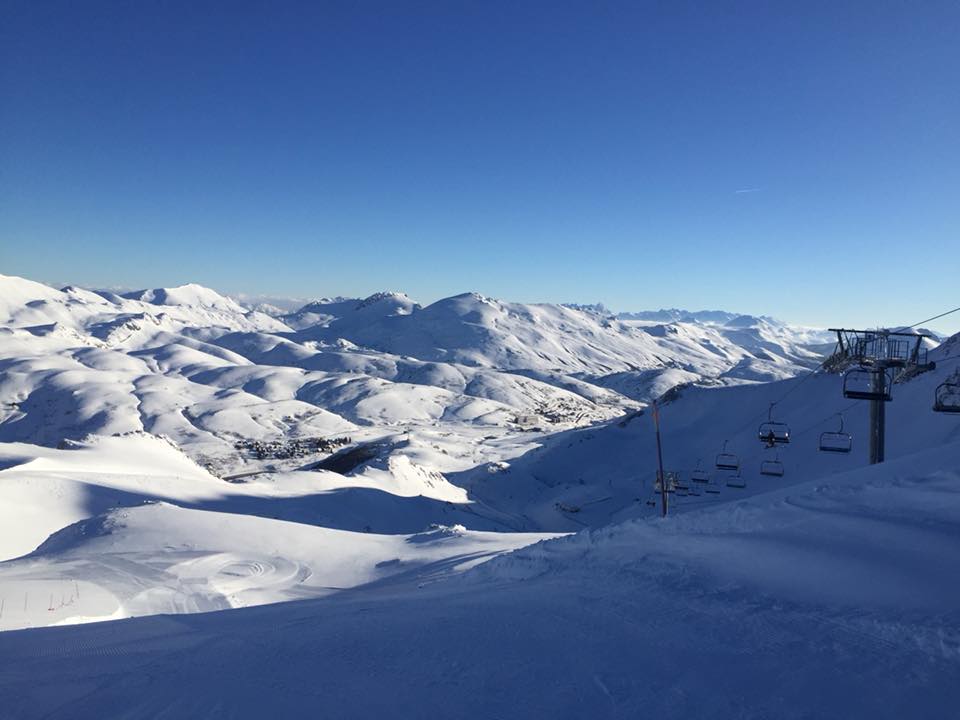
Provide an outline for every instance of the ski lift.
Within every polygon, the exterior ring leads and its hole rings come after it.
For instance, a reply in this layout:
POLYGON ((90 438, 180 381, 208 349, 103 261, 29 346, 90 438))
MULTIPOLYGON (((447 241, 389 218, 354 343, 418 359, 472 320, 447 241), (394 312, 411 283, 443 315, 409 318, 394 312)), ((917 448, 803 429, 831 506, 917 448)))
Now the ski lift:
POLYGON ((710 487, 706 488, 702 490, 709 495, 719 495, 720 493, 720 488, 710 487))
POLYGON ((761 462, 760 471, 761 475, 773 477, 782 477, 784 474, 784 467, 777 454, 774 460, 765 460, 761 462))
POLYGON ((697 467, 691 472, 691 479, 693 483, 705 484, 709 483, 710 477, 708 472, 700 468, 701 461, 698 457, 697 467))
POLYGON ((790 442, 790 431, 789 426, 781 422, 774 421, 772 417, 772 412, 773 408, 776 403, 771 403, 768 412, 768 420, 759 426, 758 435, 760 440, 765 443, 767 447, 773 447, 778 444, 785 444, 790 442))
POLYGON ((861 400, 877 400, 888 401, 892 400, 891 391, 893 380, 888 371, 882 368, 873 368, 861 365, 846 372, 843 379, 843 394, 845 398, 861 400), (880 386, 881 378, 883 383, 882 390, 880 386))
POLYGON ((840 422, 840 427, 838 431, 834 432, 828 431, 821 433, 819 441, 819 448, 820 452, 849 453, 852 449, 852 436, 848 433, 844 432, 844 423, 842 414, 839 414, 840 422))
POLYGON ((956 376, 940 384, 936 389, 933 410, 937 412, 948 413, 960 413, 960 376, 956 376))
POLYGON ((716 456, 715 465, 717 469, 727 471, 733 471, 739 473, 740 467, 740 460, 738 456, 732 453, 727 453, 727 442, 725 439, 722 451, 716 456))
MULTIPOLYGON (((671 472, 666 472, 664 480, 665 480, 666 492, 670 494, 675 493, 677 486, 675 474, 671 472)), ((662 492, 663 486, 659 477, 655 480, 654 491, 657 495, 662 492)))
POLYGON ((735 474, 730 475, 727 479, 725 485, 730 488, 741 489, 746 489, 746 482, 741 476, 739 469, 738 469, 735 474))

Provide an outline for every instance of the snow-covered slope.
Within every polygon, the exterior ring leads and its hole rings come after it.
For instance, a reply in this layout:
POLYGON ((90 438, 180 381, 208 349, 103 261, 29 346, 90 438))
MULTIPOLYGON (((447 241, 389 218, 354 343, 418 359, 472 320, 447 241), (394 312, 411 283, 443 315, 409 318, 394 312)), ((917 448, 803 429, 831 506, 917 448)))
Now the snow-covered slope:
MULTIPOLYGON (((951 466, 960 448, 955 443, 893 461, 674 518, 635 521, 540 544, 481 565, 460 578, 403 577, 315 600, 237 611, 0 634, 0 701, 10 718, 135 717, 292 717, 322 711, 325 717, 555 718, 560 717, 756 718, 937 719, 950 716, 960 700, 960 622, 956 602, 960 589, 955 559, 960 550, 960 475, 951 466)), ((217 581, 242 586, 252 566, 217 564, 217 581)), ((68 597, 87 597, 83 587, 68 597)))
POLYGON ((229 483, 211 475, 162 438, 138 433, 115 437, 99 437, 58 450, 22 444, 0 444, 0 560, 0 597, 19 599, 0 616, 0 630, 159 613, 203 611, 324 595, 438 562, 460 569, 496 554, 549 536, 488 531, 505 529, 495 520, 478 515, 462 490, 400 458, 392 458, 393 467, 370 480, 348 479, 333 472, 286 473, 267 482, 229 483))

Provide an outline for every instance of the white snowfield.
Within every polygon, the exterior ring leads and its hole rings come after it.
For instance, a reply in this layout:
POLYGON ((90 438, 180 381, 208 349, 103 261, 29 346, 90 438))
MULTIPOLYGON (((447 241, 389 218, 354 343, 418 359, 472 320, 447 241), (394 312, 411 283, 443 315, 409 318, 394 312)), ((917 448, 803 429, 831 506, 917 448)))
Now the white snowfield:
POLYGON ((398 467, 376 488, 331 472, 289 473, 271 483, 228 484, 203 470, 165 440, 142 434, 96 439, 68 450, 45 449, 19 444, 0 446, 0 463, 13 466, 0 471, 0 553, 6 558, 20 558, 0 563, 0 630, 151 614, 202 611, 318 596, 397 575, 462 569, 494 555, 556 534, 468 531, 457 519, 469 519, 474 526, 499 527, 494 521, 476 517, 463 491, 436 477, 426 489, 409 467, 398 467), (352 523, 377 526, 381 533, 324 528, 352 523), (373 499, 349 493, 376 492, 373 499))
POLYGON ((937 368, 894 387, 888 417, 887 463, 867 467, 867 403, 843 399, 839 374, 807 374, 824 352, 824 334, 751 316, 666 310, 615 319, 601 309, 504 303, 470 293, 422 307, 400 293, 314 302, 293 313, 253 311, 200 285, 117 294, 43 285, 0 275, 0 632, 0 718, 173 717, 730 718, 947 718, 960 704, 960 416, 932 413, 934 389, 960 368, 960 335, 928 347, 937 368), (661 520, 654 499, 655 444, 647 400, 670 390, 661 407, 664 461, 694 492, 671 495, 671 516, 661 520), (767 451, 756 436, 769 412, 792 428, 789 445, 767 451), (838 430, 841 418, 854 443, 849 454, 819 452, 820 433, 838 430), (713 460, 724 448, 741 462, 739 477, 715 469, 713 460), (762 461, 782 462, 783 477, 760 475, 762 461), (689 482, 696 467, 707 472, 708 483, 689 482))
MULTIPOLYGON (((622 718, 946 718, 960 705, 960 577, 956 571, 960 542, 960 475, 955 468, 960 447, 952 444, 871 467, 663 520, 647 518, 544 543, 485 563, 464 575, 428 584, 421 579, 369 586, 323 598, 219 613, 142 618, 120 622, 0 634, 0 702, 7 718, 277 717, 622 718)), ((240 584, 247 567, 230 580, 240 584)))

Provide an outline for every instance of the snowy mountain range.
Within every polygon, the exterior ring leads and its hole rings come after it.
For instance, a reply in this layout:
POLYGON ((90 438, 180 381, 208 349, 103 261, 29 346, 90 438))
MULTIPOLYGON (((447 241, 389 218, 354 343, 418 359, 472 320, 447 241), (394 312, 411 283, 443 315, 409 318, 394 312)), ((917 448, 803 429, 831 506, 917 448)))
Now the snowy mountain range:
MULTIPOLYGON (((79 458, 78 447, 95 456, 117 453, 119 466, 134 469, 137 455, 181 451, 201 466, 169 473, 206 479, 193 481, 190 504, 213 502, 227 477, 230 491, 214 505, 223 509, 307 487, 335 494, 272 515, 298 521, 322 508, 318 525, 344 531, 416 532, 437 522, 483 530, 567 530, 572 523, 560 516, 544 522, 516 521, 516 508, 495 497, 481 513, 467 498, 488 494, 467 477, 478 468, 485 478, 548 434, 622 417, 678 385, 733 386, 792 376, 820 362, 814 347, 825 338, 821 331, 792 327, 767 319, 730 324, 620 320, 588 308, 510 303, 466 293, 422 306, 400 292, 384 292, 360 299, 313 300, 293 312, 266 314, 199 285, 117 292, 68 287, 59 290, 21 278, 0 276, 0 443, 45 447, 28 466, 79 458), (317 469, 337 449, 336 472, 317 469), (143 445, 145 436, 161 437, 167 445, 143 445), (416 504, 397 499, 418 496, 416 504), (463 477, 459 486, 447 477, 463 477)), ((89 508, 108 510, 116 497, 182 501, 183 496, 142 483, 97 479, 113 489, 94 493, 85 506, 40 513, 23 531, 4 535, 0 555, 10 558, 39 547, 50 535, 89 516, 89 508)), ((44 492, 3 507, 49 506, 44 492)))
MULTIPOLYGON (((790 640, 824 624, 823 636, 792 655, 811 678, 838 647, 868 673, 880 671, 869 647, 896 648, 900 671, 922 660, 935 681, 930 707, 939 707, 956 668, 958 624, 948 617, 959 587, 949 566, 955 556, 960 429, 953 416, 931 412, 935 389, 958 373, 960 337, 925 341, 935 368, 896 385, 887 416, 887 465, 867 467, 867 403, 843 398, 841 375, 814 370, 831 346, 831 334, 758 316, 667 310, 616 317, 595 307, 516 304, 467 293, 422 306, 400 292, 312 301, 294 309, 249 307, 200 285, 117 293, 69 287, 58 290, 21 278, 0 276, 0 631, 150 615, 116 632, 52 629, 101 659, 89 667, 43 646, 0 686, 0 698, 16 717, 98 715, 118 701, 135 714, 213 712, 209 694, 195 687, 196 706, 171 706, 169 681, 132 688, 124 663, 139 651, 167 677, 192 658, 195 638, 206 638, 197 658, 230 664, 217 680, 239 697, 252 679, 285 682, 270 665, 245 666, 222 648, 232 642, 301 660, 307 644, 335 647, 342 660, 367 622, 394 649, 418 642, 422 650, 385 667, 365 650, 356 651, 364 667, 381 667, 389 693, 430 686, 452 652, 464 668, 474 660, 489 671, 530 653, 510 637, 554 637, 557 623, 576 637, 577 661, 561 662, 569 645, 557 638, 535 666, 574 687, 585 711, 619 696, 626 711, 670 707, 604 660, 622 636, 675 648, 701 679, 725 662, 755 677, 790 640), (660 397, 661 446, 666 470, 677 476, 669 524, 659 520, 655 482, 657 449, 648 402, 660 397), (9 692, 33 666, 59 669, 40 684, 71 700, 55 707, 9 692), (771 450, 758 441, 758 425, 772 416, 790 426, 791 444, 771 450), (850 453, 822 453, 820 435, 844 430, 852 438, 850 453), (420 621, 458 636, 455 650, 423 634, 420 621), (284 603, 239 613, 199 615, 188 623, 163 616, 284 603), (699 637, 710 637, 717 656, 690 662, 699 637), (716 469, 720 452, 737 457, 738 473, 716 469), (602 678, 583 680, 590 667, 604 667, 602 678), (760 472, 771 461, 783 471, 774 477, 760 472), (484 644, 484 624, 502 646, 484 644), (264 643, 252 629, 275 628, 264 643), (94 692, 103 677, 124 678, 94 692)), ((732 690, 773 713, 783 692, 724 675, 725 698, 732 690)), ((514 716, 543 703, 503 676, 514 716)), ((0 659, 23 656, 22 633, 0 632, 0 659)), ((378 704, 361 702, 355 689, 337 699, 358 718, 378 704)), ((497 714, 477 675, 463 682, 485 699, 483 715, 497 714)), ((354 675, 337 666, 328 670, 337 687, 352 688, 354 675)), ((649 653, 623 650, 614 655, 649 664, 649 653)), ((292 697, 282 707, 298 713, 306 706, 292 697)), ((701 697, 709 686, 679 682, 701 697)), ((838 691, 826 673, 818 685, 838 691)), ((427 704, 439 713, 443 692, 427 704)))
POLYGON ((823 333, 764 320, 720 326, 687 322, 644 324, 554 305, 519 305, 467 293, 423 307, 401 293, 381 293, 365 298, 311 302, 294 312, 273 317, 196 284, 118 294, 71 287, 58 290, 19 278, 0 278, 4 404, 0 424, 0 440, 54 443, 87 435, 145 430, 169 436, 196 457, 230 462, 234 443, 241 439, 275 440, 315 435, 324 436, 434 422, 503 428, 568 427, 610 418, 636 408, 677 384, 693 382, 732 384, 787 378, 820 361, 813 347, 824 340, 823 333))

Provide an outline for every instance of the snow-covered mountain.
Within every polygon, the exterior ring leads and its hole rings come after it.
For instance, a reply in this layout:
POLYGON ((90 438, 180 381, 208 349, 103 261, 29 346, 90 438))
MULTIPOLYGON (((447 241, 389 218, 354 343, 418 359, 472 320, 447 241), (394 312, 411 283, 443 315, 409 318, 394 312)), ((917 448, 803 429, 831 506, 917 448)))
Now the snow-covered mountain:
MULTIPOLYGON (((666 324, 616 320, 594 309, 509 303, 468 293, 423 306, 399 292, 382 292, 363 299, 316 300, 291 313, 264 314, 198 284, 119 293, 70 287, 59 290, 21 278, 0 276, 0 442, 8 444, 14 458, 34 454, 30 472, 58 457, 65 468, 82 456, 70 443, 96 450, 108 465, 113 454, 131 458, 118 463, 134 476, 141 433, 166 438, 200 466, 167 474, 196 477, 186 495, 148 480, 133 487, 110 474, 92 476, 83 486, 92 498, 74 506, 36 487, 12 506, 37 509, 26 530, 8 534, 3 557, 13 557, 38 547, 49 535, 121 502, 174 502, 216 511, 275 504, 274 493, 305 494, 304 486, 333 494, 309 501, 311 523, 343 531, 415 532, 433 523, 465 526, 472 531, 569 529, 566 519, 517 523, 514 505, 493 496, 482 510, 466 500, 475 467, 492 478, 506 460, 540 443, 542 434, 591 425, 637 411, 649 400, 681 384, 729 385, 791 376, 817 362, 809 333, 763 320, 730 329, 688 322, 666 324), (317 469, 319 463, 341 448, 340 474, 317 469), (265 478, 274 479, 252 499, 243 494, 265 478), (277 474, 290 473, 298 480, 275 487, 277 474), (117 445, 103 445, 99 437, 127 437, 117 445), (246 481, 227 486, 218 477, 246 481), (396 498, 420 497, 414 504, 396 498)), ((289 510, 270 510, 271 517, 300 520, 306 512, 296 500, 289 510)), ((469 491, 478 499, 486 494, 478 487, 469 491)))
POLYGON ((960 622, 955 616, 960 430, 956 417, 931 411, 935 389, 959 372, 960 336, 926 343, 935 368, 896 384, 887 412, 887 464, 866 467, 867 403, 843 398, 840 374, 807 371, 819 364, 830 335, 760 317, 726 314, 616 318, 597 308, 514 304, 467 293, 423 306, 398 292, 314 301, 293 312, 260 312, 198 285, 115 294, 0 277, 0 631, 152 615, 102 627, 0 633, 0 708, 15 718, 102 716, 119 707, 129 716, 297 715, 317 708, 311 698, 281 688, 314 686, 345 718, 387 713, 406 697, 422 713, 478 717, 634 716, 648 712, 669 717, 751 717, 792 716, 933 717, 956 700, 960 622), (665 470, 678 474, 667 522, 659 520, 654 483, 657 452, 648 401, 659 396, 665 470), (773 451, 759 442, 758 425, 771 415, 791 427, 791 443, 773 451), (850 453, 820 452, 820 436, 842 428, 853 437, 850 453), (715 467, 720 452, 737 456, 739 474, 715 467), (781 475, 762 474, 764 462, 780 464, 781 475), (379 692, 366 692, 372 672, 379 692))
MULTIPOLYGON (((815 440, 838 387, 828 375, 811 399, 792 404, 790 421, 801 420, 786 477, 760 478, 752 460, 747 491, 726 489, 714 499, 685 498, 668 521, 644 515, 642 496, 618 519, 584 502, 576 512, 559 504, 552 513, 614 524, 559 539, 441 525, 412 535, 341 532, 242 512, 241 496, 219 510, 201 505, 220 494, 215 480, 181 464, 157 439, 110 438, 105 445, 57 451, 27 463, 31 447, 8 448, 0 481, 30 494, 50 485, 87 513, 72 483, 90 483, 104 509, 51 535, 31 556, 0 565, 8 627, 166 612, 117 623, 0 634, 0 700, 12 718, 52 718, 160 715, 179 717, 301 715, 323 704, 336 717, 441 715, 464 718, 595 717, 742 717, 940 718, 960 701, 955 679, 960 668, 960 623, 956 610, 960 458, 956 419, 930 413, 929 391, 946 371, 897 386, 895 402, 900 444, 885 465, 864 467, 856 456, 826 458, 812 475, 805 471, 815 440), (171 502, 143 504, 137 495, 109 508, 109 495, 129 490, 167 487, 171 502), (308 597, 301 602, 186 616, 178 613, 308 597), (508 555, 501 551, 536 540, 544 540, 508 555), (151 475, 127 475, 136 466, 154 469, 151 475)), ((577 475, 597 495, 646 455, 635 443, 652 432, 646 417, 556 438, 540 484, 559 485, 577 475)), ((757 398, 755 385, 684 394, 664 411, 670 457, 689 468, 702 440, 691 430, 728 423, 745 428, 730 449, 755 440, 747 409, 789 389, 781 386, 757 398)), ((241 490, 250 508, 309 507, 309 498, 279 489, 271 504, 265 486, 241 490)), ((942 364, 960 356, 943 352, 942 364)))
POLYGON ((507 303, 469 293, 421 306, 402 293, 379 293, 367 298, 318 301, 276 317, 246 307, 198 284, 117 294, 71 287, 57 290, 19 278, 0 279, 4 369, 0 382, 4 398, 0 440, 50 444, 87 435, 140 431, 169 435, 197 459, 219 463, 225 471, 245 465, 232 448, 238 440, 279 440, 307 436, 378 433, 412 424, 447 423, 496 428, 569 427, 617 416, 680 383, 702 381, 729 384, 788 377, 819 361, 808 332, 762 321, 734 329, 687 323, 640 325, 562 306, 507 303))

